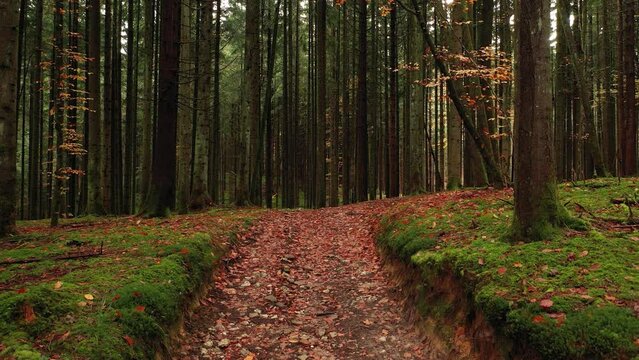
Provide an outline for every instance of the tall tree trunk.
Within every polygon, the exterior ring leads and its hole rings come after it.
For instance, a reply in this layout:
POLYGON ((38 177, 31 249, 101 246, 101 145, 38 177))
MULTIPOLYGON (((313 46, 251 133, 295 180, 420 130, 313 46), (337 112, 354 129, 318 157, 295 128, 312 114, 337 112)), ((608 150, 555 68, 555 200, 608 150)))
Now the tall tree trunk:
POLYGON ((129 214, 134 211, 134 202, 135 166, 134 155, 135 139, 134 128, 137 121, 137 116, 136 101, 137 95, 136 68, 137 60, 135 30, 135 15, 134 0, 128 0, 127 35, 127 67, 126 82, 127 86, 126 93, 125 141, 124 146, 125 155, 123 165, 124 165, 123 178, 123 212, 129 214))
POLYGON ((514 240, 533 241, 547 239, 553 227, 561 225, 565 211, 558 200, 557 194, 551 123, 552 109, 550 48, 550 0, 520 0, 516 12, 516 21, 518 38, 516 56, 517 65, 515 70, 516 96, 516 107, 515 204, 515 215, 513 227, 514 240))
POLYGON ((273 135, 273 108, 272 103, 274 90, 273 83, 275 72, 275 61, 276 61, 280 6, 281 0, 276 0, 275 9, 272 16, 271 24, 267 30, 267 38, 268 42, 267 59, 266 91, 264 109, 263 114, 264 124, 266 128, 265 169, 265 199, 267 208, 273 208, 273 157, 274 146, 273 135))
POLYGON ((399 107, 398 74, 398 57, 397 4, 391 3, 390 24, 390 102, 388 132, 387 136, 388 142, 389 166, 389 190, 388 197, 395 197, 399 196, 400 189, 399 178, 399 141, 398 137, 399 127, 398 123, 399 107))
POLYGON ((246 9, 245 50, 245 70, 246 101, 246 109, 247 118, 250 124, 249 153, 249 199, 252 204, 257 205, 261 205, 261 178, 262 174, 260 160, 263 149, 261 144, 259 131, 260 127, 261 99, 261 65, 260 32, 261 8, 260 4, 261 0, 247 0, 246 9))
POLYGON ((29 219, 38 219, 41 217, 42 179, 42 141, 43 119, 42 109, 43 103, 43 80, 41 62, 42 62, 43 24, 43 0, 37 0, 35 3, 35 24, 34 43, 33 68, 31 82, 30 114, 29 139, 29 219))
POLYGON ((223 203, 224 199, 223 192, 220 191, 223 181, 221 167, 222 148, 221 145, 221 136, 220 132, 221 128, 220 89, 220 83, 221 37, 221 32, 222 10, 221 0, 216 0, 216 15, 215 34, 213 47, 214 55, 214 67, 213 102, 212 127, 210 157, 210 164, 211 181, 210 183, 212 202, 218 204, 223 203))
POLYGON ((176 142, 178 102, 181 14, 180 0, 162 0, 161 6, 159 82, 158 117, 158 129, 153 158, 153 162, 150 188, 143 208, 146 216, 160 217, 168 215, 175 201, 176 149, 176 142))
POLYGON ((104 39, 104 58, 105 62, 104 69, 104 104, 102 136, 102 172, 101 176, 103 201, 103 206, 106 213, 113 213, 112 192, 112 179, 113 175, 112 162, 112 139, 113 133, 112 129, 113 119, 113 94, 112 90, 113 86, 112 82, 113 78, 112 74, 113 70, 112 37, 112 0, 105 0, 104 39))
POLYGON ((154 105, 153 85, 154 63, 154 24, 155 16, 153 0, 142 0, 144 11, 144 45, 143 49, 144 59, 143 88, 143 103, 141 129, 141 139, 140 152, 139 156, 141 160, 140 165, 140 178, 139 195, 140 199, 144 199, 148 193, 150 186, 154 125, 154 113, 153 109, 154 105))
POLYGON ((345 205, 350 203, 351 199, 351 154, 352 150, 351 144, 350 91, 349 83, 351 79, 350 62, 350 49, 349 44, 350 36, 349 29, 350 27, 348 15, 348 3, 343 6, 344 29, 341 41, 343 47, 342 52, 342 87, 342 130, 343 134, 342 163, 342 200, 345 205))
POLYGON ((602 34, 600 38, 602 42, 601 47, 601 59, 603 68, 602 77, 603 97, 601 106, 602 108, 602 130, 603 148, 604 160, 608 169, 613 173, 616 173, 616 133, 615 102, 612 94, 613 78, 613 64, 611 43, 614 44, 614 32, 610 19, 611 13, 610 9, 615 7, 615 4, 611 4, 612 0, 603 0, 601 5, 602 19, 602 34))
POLYGON ((356 178, 356 193, 358 201, 364 201, 368 200, 368 126, 367 122, 368 118, 367 109, 367 51, 368 47, 367 40, 367 0, 359 0, 359 17, 358 21, 359 35, 359 49, 358 74, 357 107, 356 130, 356 167, 357 171, 356 178))
MULTIPOLYGON (((447 140, 448 144, 447 151, 448 167, 447 165, 448 183, 448 189, 453 190, 458 189, 462 184, 462 121, 457 111, 453 108, 449 108, 447 126, 447 140)), ((454 3, 452 11, 452 32, 450 42, 450 51, 456 55, 462 55, 463 24, 465 20, 465 9, 467 5, 465 0, 454 3)), ((463 85, 463 80, 457 80, 454 85, 460 89, 463 85)))
POLYGON ((176 209, 180 214, 184 214, 188 212, 191 179, 192 143, 192 110, 190 104, 193 97, 193 55, 191 51, 192 45, 191 31, 192 23, 192 0, 182 0, 181 11, 180 62, 180 75, 181 83, 179 87, 178 127, 177 152, 178 161, 177 164, 177 188, 176 209))
POLYGON ((191 209, 200 209, 211 205, 212 201, 208 189, 210 142, 211 123, 212 119, 211 106, 211 92, 212 56, 211 41, 213 38, 213 0, 200 0, 201 18, 198 25, 200 29, 199 62, 201 71, 198 81, 198 100, 196 134, 194 160, 194 167, 193 186, 191 190, 190 205, 191 209))
POLYGON ((621 176, 629 176, 636 175, 637 171, 637 122, 635 64, 636 57, 635 48, 635 39, 636 39, 635 28, 636 0, 619 0, 619 42, 618 58, 619 70, 618 76, 619 80, 619 85, 618 89, 619 95, 618 107, 619 155, 620 167, 619 172, 621 176))
POLYGON ((53 27, 53 63, 51 68, 52 100, 52 108, 50 111, 54 123, 55 133, 55 146, 54 150, 55 158, 55 166, 52 173, 53 188, 51 200, 51 226, 57 226, 60 218, 64 212, 64 194, 63 192, 64 180, 67 176, 65 173, 65 166, 63 146, 65 140, 63 132, 65 113, 65 102, 62 93, 66 91, 66 81, 63 76, 64 52, 64 40, 63 36, 64 24, 63 18, 64 10, 64 6, 62 0, 56 0, 55 5, 53 27))
POLYGON ((17 155, 17 125, 16 121, 17 105, 16 99, 17 89, 18 59, 17 54, 18 50, 19 12, 17 0, 0 2, 0 16, 3 20, 0 24, 0 173, 4 174, 0 178, 0 238, 15 232, 16 208, 16 181, 17 171, 16 167, 17 155))
POLYGON ((318 0, 316 8, 317 12, 317 85, 317 127, 316 172, 315 176, 316 180, 317 196, 315 203, 316 207, 324 207, 326 204, 326 120, 328 111, 327 102, 327 39, 327 7, 326 0, 318 0))

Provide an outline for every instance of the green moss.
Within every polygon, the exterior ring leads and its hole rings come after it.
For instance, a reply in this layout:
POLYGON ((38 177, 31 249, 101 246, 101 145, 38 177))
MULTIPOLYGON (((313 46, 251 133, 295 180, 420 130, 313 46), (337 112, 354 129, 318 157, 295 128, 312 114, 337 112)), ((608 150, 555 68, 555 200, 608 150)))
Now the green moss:
POLYGON ((165 347, 170 332, 194 295, 208 279, 216 260, 224 255, 227 238, 256 217, 260 210, 240 211, 226 208, 213 213, 134 223, 125 219, 103 219, 96 225, 73 219, 79 225, 50 233, 44 222, 24 222, 21 226, 32 226, 31 234, 16 241, 14 246, 0 252, 0 258, 19 259, 49 257, 103 245, 108 255, 66 262, 54 261, 42 261, 27 265, 13 265, 0 272, 0 285, 17 283, 22 288, 0 293, 0 343, 5 347, 0 357, 47 358, 56 355, 66 358, 107 359, 129 359, 152 358, 156 351, 165 347), (36 316, 35 321, 25 322, 24 304, 29 304, 36 316), (214 222, 207 234, 193 232, 194 226, 214 222), (61 286, 54 286, 60 280, 61 286))
MULTIPOLYGON (((454 275, 469 294, 475 308, 481 311, 498 332, 534 347, 545 347, 541 352, 545 359, 631 358, 639 354, 639 347, 633 343, 639 336, 636 332, 639 321, 628 308, 639 298, 639 241, 639 232, 624 233, 610 231, 599 225, 602 217, 615 223, 626 221, 628 211, 611 203, 610 199, 622 197, 636 188, 634 180, 599 179, 591 182, 561 185, 556 203, 566 205, 561 207, 561 222, 553 223, 552 234, 546 233, 543 241, 510 243, 502 241, 512 225, 513 209, 501 200, 510 196, 507 192, 471 192, 446 195, 451 201, 438 204, 433 200, 425 207, 405 202, 393 209, 384 217, 378 242, 388 253, 419 268, 425 285, 432 284, 437 277, 454 275), (541 299, 552 299, 553 306, 544 312, 538 304, 541 299), (594 213, 597 218, 592 228, 586 225, 594 213), (556 319, 564 316, 566 321, 559 325, 556 319), (538 324, 539 316, 545 321, 538 324)), ((449 310, 434 299, 423 293, 423 301, 419 303, 420 312, 436 318, 445 318, 449 310)))

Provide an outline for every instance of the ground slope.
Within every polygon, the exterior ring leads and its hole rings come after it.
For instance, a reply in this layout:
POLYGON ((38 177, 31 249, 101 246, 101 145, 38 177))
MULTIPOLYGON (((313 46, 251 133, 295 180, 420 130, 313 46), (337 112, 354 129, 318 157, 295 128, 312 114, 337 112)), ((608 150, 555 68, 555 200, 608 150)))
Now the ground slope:
POLYGON ((426 345, 403 316, 400 290, 388 280, 382 268, 382 262, 376 250, 374 240, 382 213, 395 203, 391 201, 379 201, 358 205, 309 211, 271 212, 264 216, 227 260, 227 270, 219 274, 213 289, 187 325, 183 343, 173 356, 177 359, 395 359, 427 358, 426 345))

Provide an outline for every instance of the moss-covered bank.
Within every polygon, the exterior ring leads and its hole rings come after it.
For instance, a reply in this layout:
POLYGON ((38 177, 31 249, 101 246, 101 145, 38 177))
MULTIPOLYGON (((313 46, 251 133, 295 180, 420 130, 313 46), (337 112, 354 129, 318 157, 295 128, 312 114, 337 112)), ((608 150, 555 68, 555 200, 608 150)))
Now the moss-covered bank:
POLYGON ((24 264, 1 265, 0 277, 0 358, 31 359, 46 359, 52 357, 67 359, 131 359, 152 358, 167 351, 171 338, 183 315, 208 281, 217 260, 223 256, 235 232, 246 226, 258 215, 259 211, 216 210, 209 213, 175 217, 168 220, 142 220, 137 218, 76 220, 52 232, 39 222, 22 224, 22 236, 9 239, 0 246, 0 261, 52 258, 64 254, 96 251, 103 246, 104 255, 83 259, 47 260, 24 264))
MULTIPOLYGON (((501 345, 495 350, 502 357, 556 359, 630 359, 639 356, 639 229, 633 225, 632 209, 623 204, 612 204, 612 199, 635 199, 637 192, 635 180, 604 179, 560 186, 559 197, 574 216, 591 224, 586 231, 566 230, 541 242, 509 244, 505 236, 512 221, 511 191, 475 191, 456 192, 410 199, 399 204, 385 216, 378 243, 390 257, 415 272, 422 279, 416 288, 420 295, 415 302, 423 317, 438 324, 435 328, 445 338, 454 341, 456 333, 464 331, 454 319, 464 321, 466 330, 478 326, 477 319, 482 320, 494 338, 501 345)), ((472 342, 477 352, 483 343, 476 335, 472 342)))

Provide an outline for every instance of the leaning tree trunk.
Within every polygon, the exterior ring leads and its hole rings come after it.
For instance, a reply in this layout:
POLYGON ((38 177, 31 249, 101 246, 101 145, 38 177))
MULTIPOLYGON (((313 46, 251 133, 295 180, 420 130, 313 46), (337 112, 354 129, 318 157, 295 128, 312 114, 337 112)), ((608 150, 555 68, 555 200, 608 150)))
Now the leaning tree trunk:
POLYGON ((17 171, 16 167, 17 153, 17 125, 15 120, 17 109, 16 95, 17 91, 18 41, 19 14, 17 1, 1 1, 0 6, 0 46, 0 175, 0 224, 0 237, 13 233, 15 229, 16 209, 15 203, 16 195, 16 177, 17 171))
POLYGON ((550 48, 550 0, 520 0, 516 11, 517 37, 515 80, 516 86, 515 104, 516 108, 515 135, 516 139, 515 160, 515 216, 513 226, 513 240, 533 241, 542 240, 548 237, 555 226, 561 225, 566 218, 565 211, 559 202, 557 196, 555 160, 552 132, 552 98, 550 48))
POLYGON ((178 108, 179 65, 180 45, 180 0, 162 0, 161 5, 159 80, 158 117, 158 129, 155 147, 153 154, 153 162, 150 189, 143 207, 143 212, 146 216, 157 217, 168 215, 175 199, 176 149, 177 116, 178 108))

